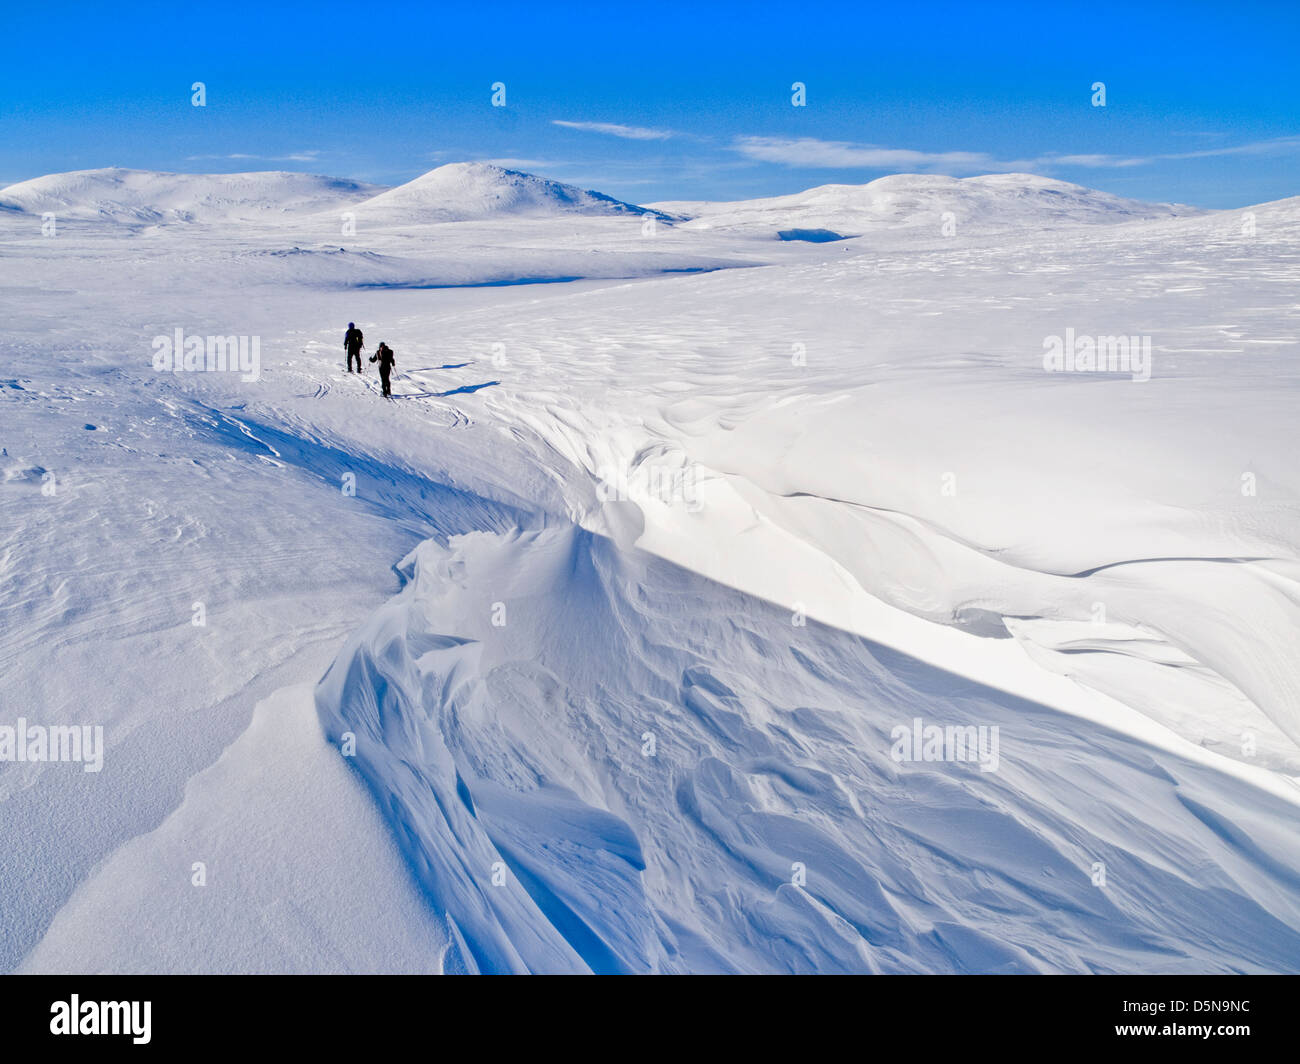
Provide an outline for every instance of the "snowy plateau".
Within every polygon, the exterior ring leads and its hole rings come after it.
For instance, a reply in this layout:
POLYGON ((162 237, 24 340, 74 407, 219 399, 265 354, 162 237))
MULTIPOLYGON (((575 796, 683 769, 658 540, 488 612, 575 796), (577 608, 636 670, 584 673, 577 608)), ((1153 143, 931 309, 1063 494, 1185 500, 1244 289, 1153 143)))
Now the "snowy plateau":
POLYGON ((756 201, 633 203, 489 164, 458 163, 392 189, 296 173, 189 175, 110 169, 50 175, 0 189, 0 739, 0 970, 30 972, 1144 972, 1300 972, 1300 198, 1223 211, 1144 203, 1025 173, 960 179, 908 174, 756 201), (350 320, 396 352, 392 399, 382 398, 374 365, 347 374, 341 340, 350 320), (72 739, 94 735, 98 772, 72 758, 72 739))

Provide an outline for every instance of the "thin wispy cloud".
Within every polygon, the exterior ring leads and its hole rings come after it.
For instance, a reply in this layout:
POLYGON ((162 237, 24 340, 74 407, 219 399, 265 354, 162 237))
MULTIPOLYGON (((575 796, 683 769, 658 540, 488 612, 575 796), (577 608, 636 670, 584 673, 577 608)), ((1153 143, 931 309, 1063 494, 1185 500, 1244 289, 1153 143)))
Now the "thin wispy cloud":
POLYGON ((555 119, 552 124, 566 128, 618 137, 624 139, 648 141, 669 139, 675 135, 673 131, 613 123, 593 122, 579 122, 555 119))
POLYGON ((1121 168, 1151 164, 1164 161, 1178 161, 1217 157, 1283 154, 1300 150, 1300 137, 1289 136, 1237 145, 1223 146, 1182 152, 1158 153, 1142 156, 1124 156, 1104 154, 1093 154, 1046 156, 1037 161, 1043 165, 1071 165, 1104 168, 1121 168))
POLYGON ((731 150, 756 161, 820 168, 854 168, 896 170, 941 170, 945 172, 981 172, 1022 169, 1028 164, 1022 161, 1008 162, 1000 161, 986 153, 961 151, 931 152, 825 140, 810 137, 788 138, 746 136, 737 138, 731 145, 731 150))
POLYGON ((239 153, 192 155, 186 157, 186 161, 210 161, 214 160, 229 161, 250 160, 270 162, 316 162, 321 154, 320 150, 311 150, 275 156, 245 153, 239 153))
POLYGON ((1228 146, 1181 153, 1158 155, 1155 159, 1185 159, 1224 156, 1249 155, 1265 155, 1291 153, 1300 150, 1300 136, 1287 136, 1233 146, 1228 146))
POLYGON ((1135 156, 1101 153, 1047 154, 1028 159, 1000 160, 986 153, 961 151, 929 152, 807 137, 791 138, 744 136, 735 139, 730 146, 731 150, 747 158, 758 161, 813 168, 936 171, 949 174, 1023 171, 1035 172, 1062 167, 1110 168, 1120 169, 1149 165, 1160 162, 1228 156, 1281 154, 1300 150, 1300 137, 1289 136, 1244 144, 1188 151, 1135 156))
POLYGON ((1154 161, 1154 157, 1125 157, 1095 153, 1054 156, 1046 156, 1034 161, 1034 165, 1040 168, 1047 168, 1054 165, 1061 166, 1073 166, 1097 168, 1121 168, 1144 165, 1154 161))

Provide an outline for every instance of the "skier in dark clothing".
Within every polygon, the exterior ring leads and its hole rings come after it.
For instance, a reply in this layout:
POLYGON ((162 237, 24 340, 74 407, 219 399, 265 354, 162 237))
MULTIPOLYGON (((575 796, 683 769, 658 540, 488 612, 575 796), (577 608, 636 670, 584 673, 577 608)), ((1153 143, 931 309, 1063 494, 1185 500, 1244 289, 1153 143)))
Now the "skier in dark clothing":
POLYGON ((376 352, 370 359, 372 363, 378 361, 382 388, 382 396, 391 397, 390 376, 392 368, 395 364, 395 354, 384 342, 380 342, 376 352))
POLYGON ((352 363, 354 356, 356 360, 356 373, 362 373, 361 352, 364 347, 364 341, 362 331, 356 327, 354 323, 350 322, 344 338, 344 346, 347 353, 347 371, 352 373, 352 363))

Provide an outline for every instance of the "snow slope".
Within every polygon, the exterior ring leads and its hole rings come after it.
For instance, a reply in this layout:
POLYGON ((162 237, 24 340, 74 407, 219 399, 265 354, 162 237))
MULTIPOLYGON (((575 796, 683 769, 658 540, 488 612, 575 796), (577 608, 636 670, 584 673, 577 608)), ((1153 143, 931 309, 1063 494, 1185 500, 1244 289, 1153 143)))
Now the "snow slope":
POLYGON ((1134 220, 1131 210, 1056 209, 1037 183, 996 178, 979 186, 987 220, 943 236, 904 210, 852 245, 771 240, 772 226, 641 230, 639 215, 497 208, 452 226, 410 204, 343 237, 331 210, 254 225, 163 228, 146 242, 108 226, 42 239, 37 226, 3 231, 11 316, 3 343, 0 667, 7 679, 0 716, 106 725, 104 772, 64 765, 0 764, 0 966, 27 970, 930 971, 1297 971, 1300 948, 1296 693, 1300 672, 1294 272, 1300 245, 1296 200, 1234 212, 1134 220), (173 330, 261 337, 261 377, 154 372, 150 339, 173 330), (1044 338, 1065 331, 1150 335, 1152 376, 1044 371, 1044 338), (955 761, 895 761, 893 731, 915 721, 1000 730, 997 770, 955 761), (399 353, 393 402, 340 366, 341 326, 353 319, 399 353), (323 832, 302 821, 303 805, 331 811, 323 832), (190 885, 196 860, 209 860, 209 887, 190 885), (375 801, 370 817, 356 806, 358 778, 375 801))
POLYGON ((190 780, 182 803, 158 829, 135 838, 115 852, 97 880, 107 889, 82 891, 58 916, 49 933, 21 968, 36 972, 313 973, 345 966, 357 973, 441 973, 450 944, 447 928, 425 904, 375 806, 348 767, 316 740, 312 694, 306 686, 281 690, 257 706, 248 727, 212 766, 190 780), (187 930, 192 926, 222 926, 224 933, 195 952, 187 930), (351 851, 351 860, 334 863, 329 877, 321 877, 320 854, 344 845, 351 851), (246 810, 275 809, 277 815, 231 818, 226 804, 234 794, 246 810), (261 907, 246 904, 252 891, 267 899, 261 907))
POLYGON ((320 685, 317 698, 330 736, 357 735, 357 760, 435 908, 454 922, 460 963, 479 971, 963 972, 1290 969, 1300 954, 1300 858, 1290 840, 1295 805, 1154 747, 1076 721, 818 624, 792 629, 789 613, 587 532, 558 529, 509 536, 478 534, 422 546, 403 564, 413 583, 354 635, 320 685), (890 759, 890 730, 916 718, 1000 729, 1002 768, 986 775, 973 765, 898 765, 890 759), (1113 887, 1097 888, 1090 874, 1100 860, 1113 887), (493 601, 506 603, 506 624, 492 625, 493 601), (1180 872, 1181 855, 1195 853, 1195 875, 1180 872))

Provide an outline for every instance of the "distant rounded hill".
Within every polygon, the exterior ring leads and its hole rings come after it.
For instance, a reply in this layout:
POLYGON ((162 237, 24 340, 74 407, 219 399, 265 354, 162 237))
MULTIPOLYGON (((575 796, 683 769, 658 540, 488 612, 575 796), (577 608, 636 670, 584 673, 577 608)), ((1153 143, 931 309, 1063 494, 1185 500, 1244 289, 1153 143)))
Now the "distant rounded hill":
MULTIPOLYGON (((47 175, 0 189, 0 210, 33 214, 54 212, 58 217, 75 220, 99 220, 142 226, 181 223, 214 223, 301 216, 329 211, 353 210, 369 225, 417 225, 518 216, 596 215, 643 216, 647 210, 603 194, 515 170, 484 163, 459 163, 442 166, 396 188, 308 174, 275 171, 228 174, 188 174, 108 168, 47 175)), ((649 211, 664 222, 670 217, 649 211)))
POLYGON ((47 175, 0 189, 0 220, 53 212, 59 220, 94 221, 131 227, 289 221, 351 210, 365 227, 415 227, 433 224, 514 219, 637 217, 649 214, 684 231, 709 230, 749 237, 820 242, 889 231, 938 234, 945 225, 968 234, 1199 216, 1208 213, 1192 207, 1127 199, 1074 184, 1030 174, 1001 174, 962 178, 914 174, 891 175, 860 185, 830 184, 789 195, 732 202, 677 201, 638 206, 595 191, 485 162, 447 164, 394 188, 317 175, 276 171, 227 174, 186 174, 110 168, 47 175))
MULTIPOLYGON (((357 206, 358 215, 372 222, 413 224, 478 220, 501 215, 541 216, 570 214, 593 215, 644 215, 647 209, 602 194, 523 172, 483 163, 459 163, 444 165, 396 188, 385 191, 357 206)), ((668 216, 651 211, 664 220, 668 216)))
POLYGON ((271 171, 215 175, 174 173, 116 168, 106 168, 47 175, 0 189, 0 208, 38 214, 53 212, 57 217, 82 220, 95 219, 138 225, 238 221, 312 213, 363 200, 382 190, 383 186, 301 173, 271 171))
POLYGON ((861 185, 828 184, 790 195, 733 202, 678 201, 654 203, 653 207, 683 218, 682 228, 781 233, 784 238, 823 240, 919 226, 931 227, 938 233, 948 214, 952 225, 981 231, 1086 224, 1101 224, 1202 214, 1197 208, 1127 199, 1070 183, 1023 172, 962 178, 917 174, 890 175, 861 185))

